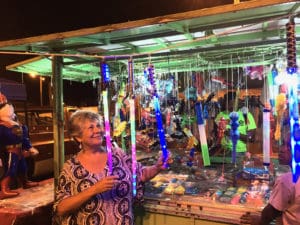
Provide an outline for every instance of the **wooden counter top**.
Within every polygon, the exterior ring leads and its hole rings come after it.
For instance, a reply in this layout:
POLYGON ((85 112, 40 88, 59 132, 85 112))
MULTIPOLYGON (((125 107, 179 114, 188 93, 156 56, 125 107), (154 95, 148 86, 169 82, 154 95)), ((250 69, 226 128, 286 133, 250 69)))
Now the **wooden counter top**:
POLYGON ((46 179, 48 180, 41 181, 39 186, 29 189, 25 189, 19 188, 20 195, 16 197, 0 200, 0 225, 21 225, 25 224, 36 225, 50 225, 51 223, 52 206, 54 199, 54 186, 53 179, 46 179))

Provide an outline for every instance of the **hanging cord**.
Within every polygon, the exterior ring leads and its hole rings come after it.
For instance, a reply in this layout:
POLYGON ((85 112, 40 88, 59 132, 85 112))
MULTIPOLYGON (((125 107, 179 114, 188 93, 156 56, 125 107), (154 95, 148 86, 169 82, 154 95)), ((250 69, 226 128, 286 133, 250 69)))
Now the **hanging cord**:
MULTIPOLYGON (((167 74, 166 79, 169 83, 171 77, 172 80, 172 78, 170 70, 170 59, 169 54, 167 59, 169 60, 167 60, 168 64, 168 76, 167 74)), ((168 107, 168 95, 169 97, 168 93, 166 99, 165 97, 166 103, 165 101, 165 106, 168 107)), ((173 80, 172 81, 174 84, 173 80)), ((173 89, 174 91, 174 86, 173 89)))
MULTIPOLYGON (((231 88, 231 92, 235 91, 234 90, 234 82, 233 78, 234 74, 233 69, 233 63, 232 59, 233 61, 232 56, 231 54, 230 64, 231 62, 231 84, 232 84, 231 88)), ((226 104, 227 102, 226 106, 228 107, 228 99, 227 97, 227 101, 226 104)))
POLYGON ((191 63, 190 65, 190 70, 188 74, 188 97, 189 95, 188 100, 188 127, 191 131, 191 109, 190 98, 191 100, 190 91, 190 87, 192 87, 192 80, 190 76, 191 76, 191 63))
MULTIPOLYGON (((222 170, 222 176, 224 180, 225 161, 226 151, 225 147, 223 150, 222 170)), ((226 79, 228 82, 229 76, 229 70, 227 66, 226 71, 226 79)), ((228 85, 227 84, 226 91, 227 94, 229 89, 228 85)), ((226 100, 226 107, 228 104, 228 97, 226 100)), ((225 101, 225 99, 222 100, 225 101)))
POLYGON ((249 100, 248 85, 248 78, 246 74, 245 79, 245 105, 249 110, 249 100))

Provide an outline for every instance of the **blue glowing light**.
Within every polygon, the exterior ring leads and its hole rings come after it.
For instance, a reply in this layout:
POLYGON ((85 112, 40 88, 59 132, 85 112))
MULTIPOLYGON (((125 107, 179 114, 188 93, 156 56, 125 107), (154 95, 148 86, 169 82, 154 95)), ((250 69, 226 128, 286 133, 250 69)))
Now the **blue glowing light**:
MULTIPOLYGON (((297 91, 297 86, 298 86, 297 82, 295 82, 289 86, 289 108, 290 124, 290 128, 291 138, 290 136, 291 144, 292 164, 293 182, 296 183, 298 179, 300 171, 300 163, 299 159, 300 151, 300 139, 299 118, 298 102, 297 91)), ((291 79, 295 79, 297 75, 294 73, 288 73, 291 77, 291 79)), ((288 72, 292 72, 297 70, 292 70, 288 70, 288 72)))
POLYGON ((102 63, 101 66, 101 70, 103 78, 103 80, 106 84, 107 83, 110 81, 110 73, 108 64, 104 63, 102 63))

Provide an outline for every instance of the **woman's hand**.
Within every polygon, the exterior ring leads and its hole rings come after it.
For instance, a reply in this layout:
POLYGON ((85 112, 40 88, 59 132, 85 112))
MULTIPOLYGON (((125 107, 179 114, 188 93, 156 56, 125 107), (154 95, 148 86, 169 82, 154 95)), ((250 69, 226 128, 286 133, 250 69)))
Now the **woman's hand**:
POLYGON ((118 176, 108 176, 99 181, 94 185, 91 187, 95 189, 94 190, 95 194, 101 193, 113 189, 118 182, 118 176))
POLYGON ((161 170, 167 169, 169 164, 171 164, 173 161, 171 152, 168 151, 167 157, 164 163, 163 158, 163 154, 161 154, 156 164, 155 164, 158 169, 161 170))
POLYGON ((108 176, 99 181, 90 187, 79 193, 63 199, 57 206, 56 213, 60 216, 65 215, 77 209, 85 202, 89 200, 93 196, 100 193, 110 190, 117 184, 118 180, 118 176, 108 176))

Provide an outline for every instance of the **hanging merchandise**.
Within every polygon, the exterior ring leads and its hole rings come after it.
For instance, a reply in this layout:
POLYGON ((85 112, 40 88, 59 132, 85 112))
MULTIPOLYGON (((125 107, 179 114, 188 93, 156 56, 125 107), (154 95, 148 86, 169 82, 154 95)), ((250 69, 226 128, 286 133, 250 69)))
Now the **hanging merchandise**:
POLYGON ((270 110, 268 106, 265 106, 264 110, 263 111, 263 163, 265 166, 269 166, 270 164, 270 110))
POLYGON ((279 93, 276 98, 275 104, 276 116, 277 114, 276 121, 276 127, 274 135, 274 139, 277 141, 279 141, 281 137, 281 125, 283 116, 286 109, 286 104, 287 100, 286 97, 286 93, 279 93))
POLYGON ((130 104, 130 121, 131 139, 131 148, 132 166, 132 176, 133 192, 133 196, 136 196, 136 177, 137 179, 136 170, 137 165, 136 158, 136 142, 135 123, 135 108, 134 99, 131 99, 129 100, 130 104))
POLYGON ((204 166, 209 166, 210 164, 210 160, 208 148, 206 134, 205 129, 205 125, 202 113, 202 106, 200 102, 198 102, 195 104, 195 108, 197 121, 199 132, 201 147, 202 155, 204 166))
POLYGON ((108 71, 109 71, 107 64, 106 64, 102 62, 101 64, 102 86, 103 109, 104 117, 105 135, 106 145, 109 168, 109 170, 108 172, 110 176, 112 173, 113 166, 112 159, 112 153, 111 151, 112 147, 110 131, 109 113, 108 104, 108 89, 110 78, 108 71))
POLYGON ((131 96, 129 101, 130 111, 130 121, 131 141, 131 147, 132 167, 132 172, 133 196, 136 196, 136 184, 137 186, 136 179, 137 178, 136 171, 137 164, 136 155, 136 146, 135 119, 135 111, 134 96, 133 92, 134 88, 134 79, 133 68, 133 64, 132 60, 129 60, 128 63, 128 77, 129 93, 131 93, 130 96, 131 96))
POLYGON ((240 135, 238 130, 239 122, 238 120, 239 116, 238 112, 234 111, 229 114, 230 120, 230 127, 231 125, 230 135, 232 143, 232 163, 235 164, 236 164, 236 148, 237 142, 239 138, 240 135))
POLYGON ((127 120, 126 116, 127 112, 126 111, 126 104, 124 104, 124 103, 126 96, 125 84, 122 80, 120 83, 120 88, 119 88, 117 100, 115 105, 115 109, 114 124, 113 122, 114 128, 114 136, 118 137, 121 136, 121 144, 122 148, 125 152, 127 151, 126 140, 125 141, 126 133, 127 120))
POLYGON ((265 93, 264 94, 265 98, 265 102, 263 112, 263 163, 266 167, 270 165, 270 158, 271 150, 272 148, 270 143, 271 133, 270 127, 271 119, 271 112, 275 102, 274 97, 274 80, 273 78, 275 74, 275 68, 277 72, 277 70, 275 65, 274 65, 271 71, 264 80, 264 83, 267 79, 267 89, 265 89, 265 93))
POLYGON ((122 121, 122 123, 121 121, 115 129, 114 127, 113 135, 114 137, 118 137, 125 131, 127 123, 127 121, 122 121))
POLYGON ((278 94, 278 86, 275 82, 275 80, 278 75, 278 69, 276 68, 276 64, 274 64, 272 68, 270 73, 268 74, 267 78, 269 90, 269 101, 271 105, 271 109, 273 109, 273 113, 275 113, 275 109, 274 111, 275 105, 275 96, 279 95, 278 94))
MULTIPOLYGON (((238 131, 239 124, 239 120, 238 122, 239 117, 239 113, 237 112, 238 108, 238 104, 240 91, 239 89, 239 85, 238 83, 235 99, 233 100, 235 100, 233 108, 233 112, 232 112, 229 114, 231 130, 230 131, 230 136, 232 143, 232 163, 235 164, 236 164, 236 146, 240 136, 239 129, 238 131)), ((238 76, 238 82, 239 80, 239 74, 238 76)), ((233 74, 232 75, 232 80, 233 78, 233 74)), ((233 73, 233 69, 232 72, 233 73)))
POLYGON ((112 172, 112 151, 111 153, 112 146, 110 132, 109 112, 108 107, 108 97, 107 90, 104 90, 102 93, 103 100, 104 116, 105 135, 106 141, 106 146, 108 158, 109 169, 109 173, 111 176, 112 172))
POLYGON ((290 77, 289 80, 290 80, 288 100, 289 102, 290 129, 290 135, 292 159, 292 164, 293 182, 296 183, 300 172, 300 136, 299 119, 298 102, 298 96, 297 92, 298 82, 296 71, 297 71, 296 56, 296 44, 295 29, 295 25, 294 18, 290 18, 290 22, 286 24, 287 38, 287 72, 290 77))
POLYGON ((150 64, 146 69, 145 73, 147 73, 151 86, 152 87, 150 91, 151 95, 152 95, 153 103, 154 108, 156 117, 157 131, 159 136, 161 148, 162 149, 163 159, 164 166, 167 166, 168 151, 167 148, 164 131, 162 117, 160 109, 159 98, 158 94, 157 93, 154 77, 154 66, 150 64))
POLYGON ((124 96, 125 96, 124 85, 125 84, 121 83, 116 97, 115 104, 115 113, 113 119, 113 135, 114 137, 118 137, 124 132, 126 127, 127 121, 125 121, 124 113, 122 113, 121 112, 122 108, 122 104, 124 96), (120 115, 122 114, 122 116, 120 115))
POLYGON ((256 66, 249 66, 245 68, 246 72, 245 70, 246 75, 250 77, 251 81, 252 80, 256 79, 261 80, 263 79, 264 67, 263 65, 260 65, 256 66))
POLYGON ((195 75, 195 82, 197 91, 197 95, 200 96, 202 96, 204 89, 204 83, 203 76, 205 75, 199 72, 198 71, 195 75))
POLYGON ((108 64, 107 64, 103 62, 102 64, 101 62, 101 73, 103 77, 103 81, 106 83, 109 83, 110 81, 110 73, 108 64))

